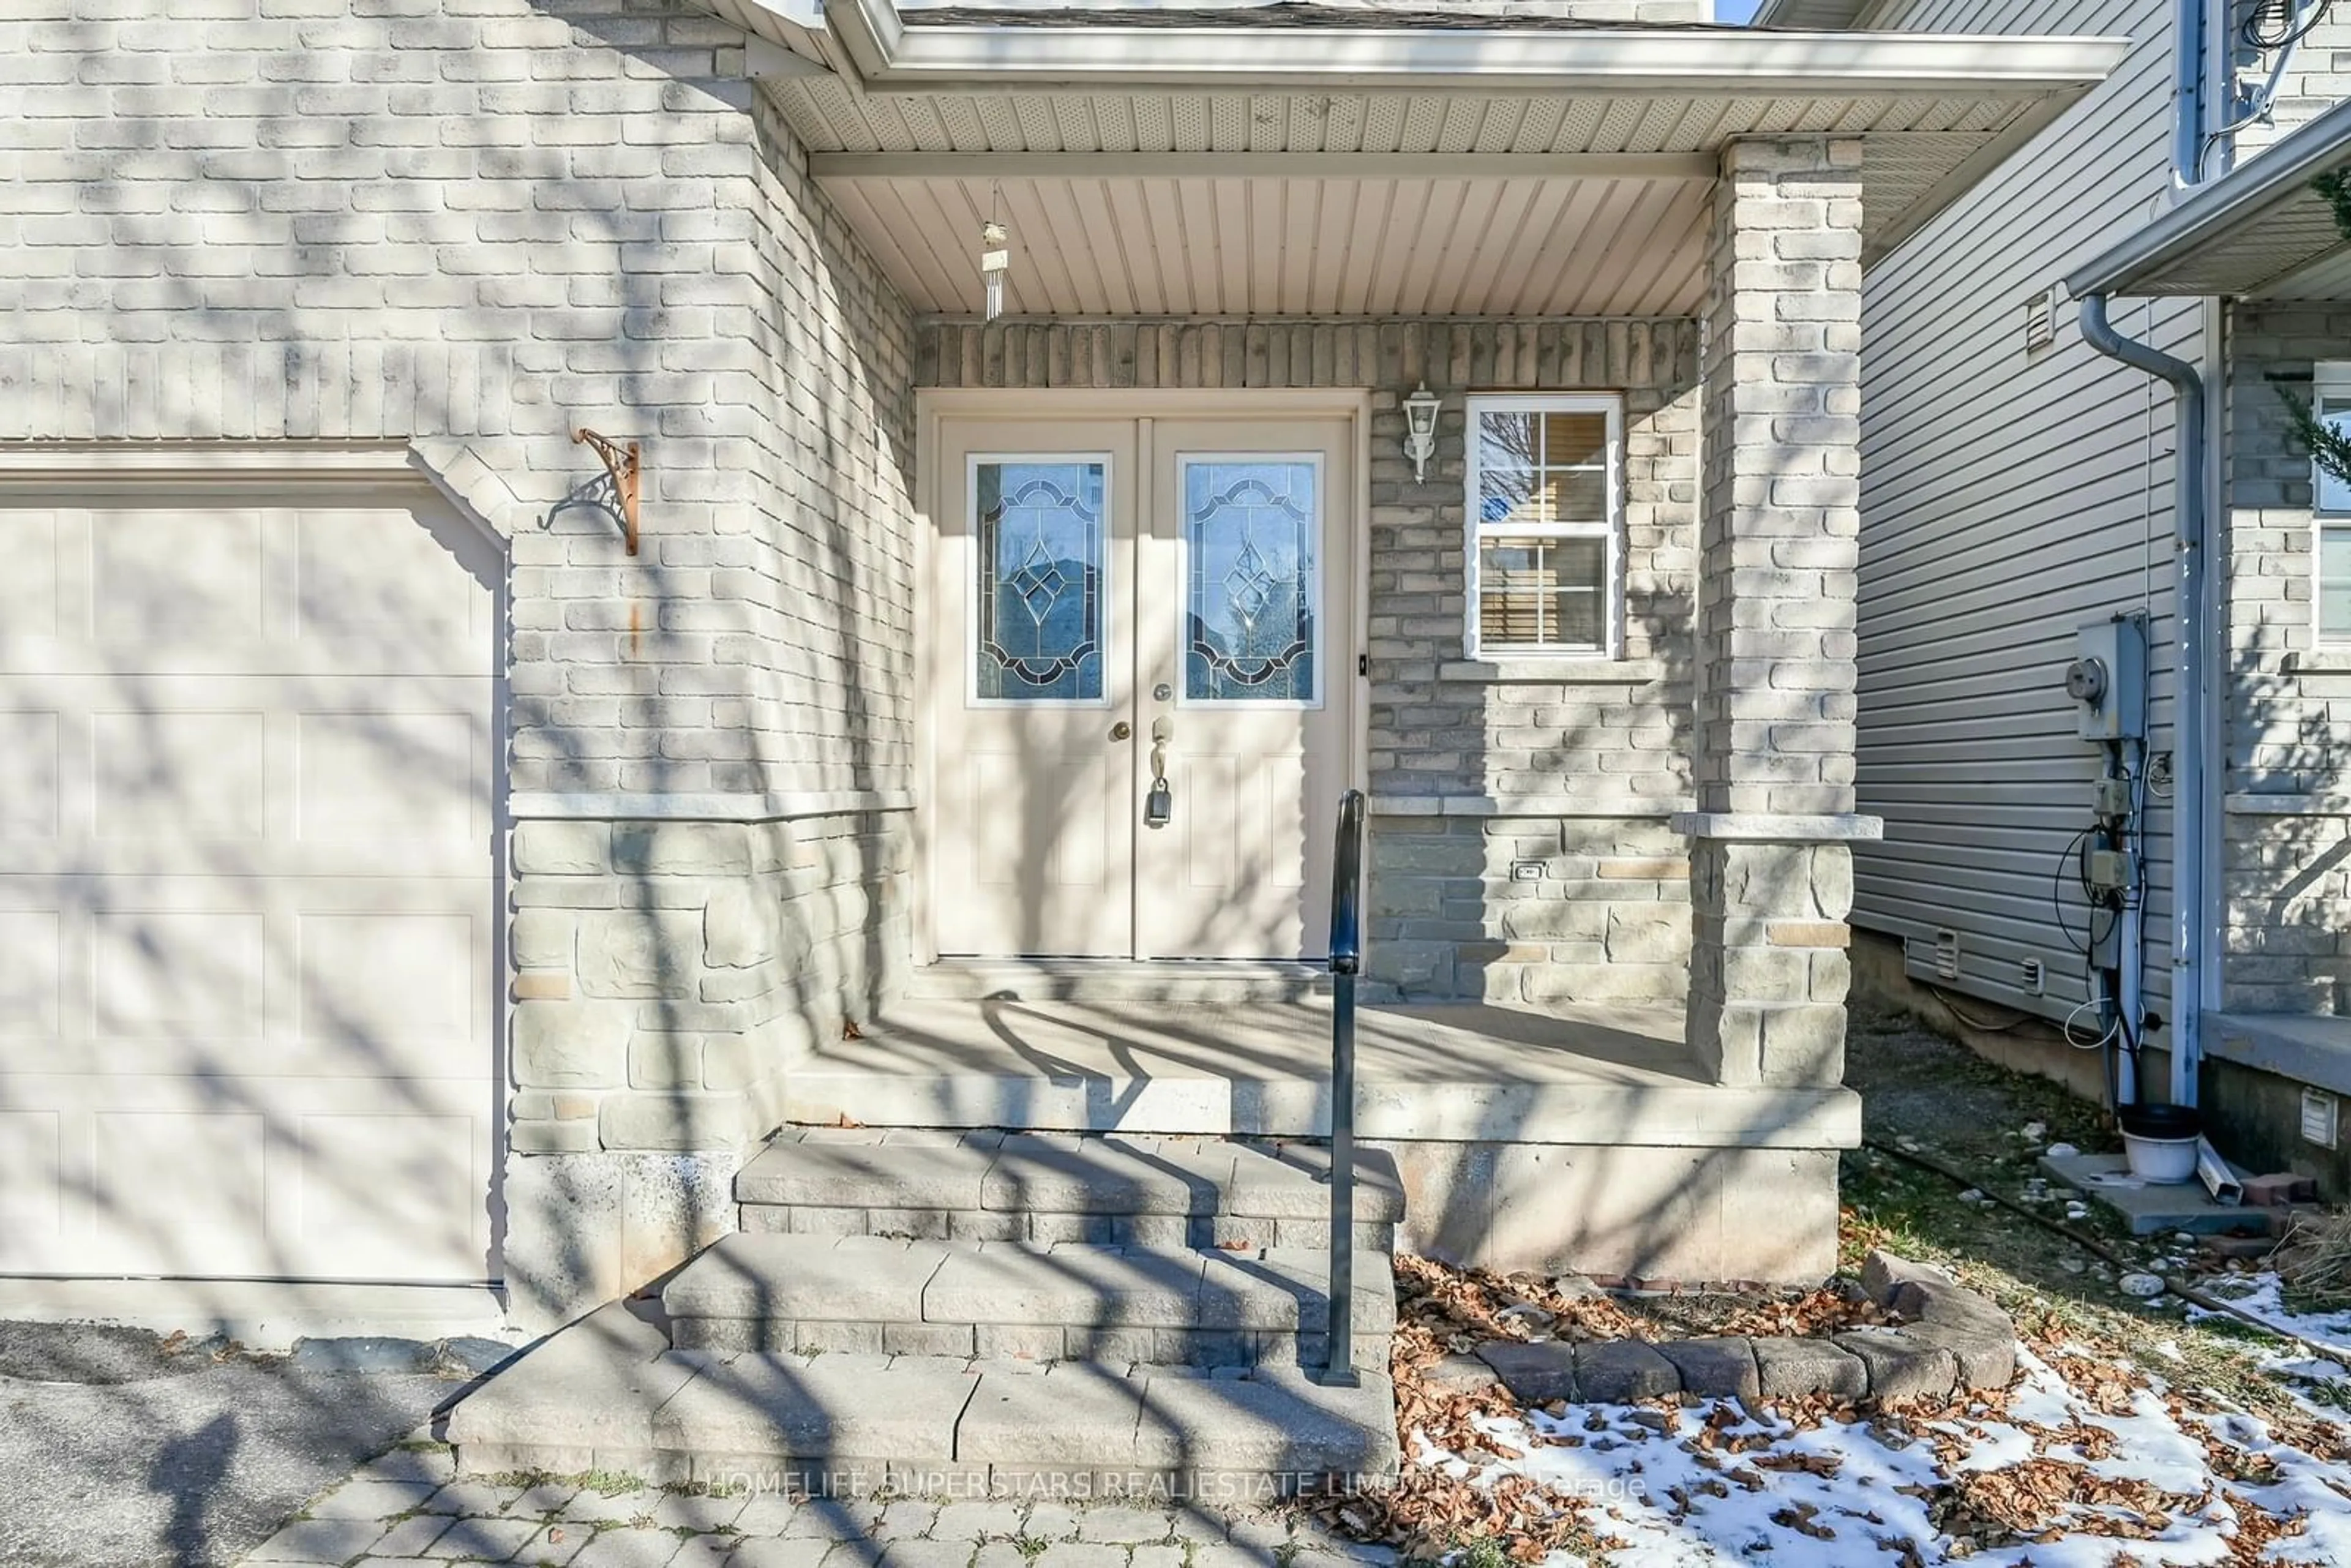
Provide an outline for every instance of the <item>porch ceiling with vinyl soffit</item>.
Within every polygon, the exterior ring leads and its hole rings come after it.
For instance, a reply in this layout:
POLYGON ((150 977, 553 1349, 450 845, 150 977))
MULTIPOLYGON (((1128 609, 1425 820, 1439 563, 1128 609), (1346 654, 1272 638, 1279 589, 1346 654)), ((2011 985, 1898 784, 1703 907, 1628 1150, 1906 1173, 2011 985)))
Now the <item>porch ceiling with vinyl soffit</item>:
POLYGON ((2127 47, 2126 39, 1753 32, 1709 26, 1607 26, 1530 16, 1498 24, 1301 5, 1217 8, 1105 26, 1099 9, 897 7, 889 0, 704 0, 775 46, 753 62, 825 188, 917 312, 952 316, 977 310, 977 239, 991 214, 1007 224, 1012 252, 1006 310, 1015 316, 1687 316, 1703 301, 1708 200, 1723 147, 1742 137, 1818 134, 1862 140, 1865 255, 1889 249, 2105 77, 2127 47))

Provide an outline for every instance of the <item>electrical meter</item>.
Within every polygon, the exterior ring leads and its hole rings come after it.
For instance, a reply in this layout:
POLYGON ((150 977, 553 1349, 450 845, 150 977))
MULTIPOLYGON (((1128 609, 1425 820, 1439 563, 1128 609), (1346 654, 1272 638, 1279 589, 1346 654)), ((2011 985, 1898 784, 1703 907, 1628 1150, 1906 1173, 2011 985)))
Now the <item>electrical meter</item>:
POLYGON ((2064 690, 2077 706, 2077 734, 2083 738, 2100 742, 2145 737, 2147 653, 2144 621, 2137 617, 2120 616, 2078 628, 2075 657, 2064 673, 2064 690))

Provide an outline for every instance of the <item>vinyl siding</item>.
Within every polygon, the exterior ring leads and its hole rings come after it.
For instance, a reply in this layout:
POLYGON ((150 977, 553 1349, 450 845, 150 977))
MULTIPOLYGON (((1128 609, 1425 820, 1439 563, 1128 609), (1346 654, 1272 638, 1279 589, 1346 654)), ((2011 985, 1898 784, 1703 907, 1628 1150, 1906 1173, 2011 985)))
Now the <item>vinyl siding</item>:
MULTIPOLYGON (((2077 934, 2086 917, 2064 858, 2069 840, 2085 824, 2100 752, 2074 737, 2074 711, 2060 685, 2079 624, 2140 609, 2149 612, 2153 747, 2170 747, 2173 428, 2167 389, 2083 344, 2069 301, 2059 306, 2055 343, 2028 354, 2022 334, 2027 298, 2154 213, 2167 187, 2171 66, 2168 0, 2000 5, 1927 0, 1888 8, 1876 25, 1906 30, 2129 36, 2137 43, 2112 78, 1966 198, 1873 269, 1865 294, 1858 781, 1861 808, 1886 819, 1885 841, 1856 848, 1856 924, 1909 939, 1916 963, 1929 963, 1936 932, 1950 928, 1961 942, 1961 990, 2059 1017, 2086 996, 2084 957, 2066 943, 2053 908, 2053 883, 2064 883, 2067 918, 2077 934), (2021 985, 2022 959, 2045 966, 2046 994, 2031 997, 2021 985)), ((2168 1018, 2169 815, 2158 804, 2148 819, 2147 1004, 2168 1018)), ((2192 361, 2200 351, 2200 305, 2117 306, 2117 327, 2192 361)))

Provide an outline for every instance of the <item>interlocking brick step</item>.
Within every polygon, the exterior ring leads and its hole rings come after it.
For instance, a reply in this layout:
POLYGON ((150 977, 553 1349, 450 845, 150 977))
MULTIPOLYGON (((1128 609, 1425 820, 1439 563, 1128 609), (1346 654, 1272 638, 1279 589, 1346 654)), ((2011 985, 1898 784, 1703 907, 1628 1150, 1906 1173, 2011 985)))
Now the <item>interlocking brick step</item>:
MULTIPOLYGON (((1329 1150, 1322 1144, 1245 1142, 1210 1138, 812 1127, 784 1129, 735 1179, 745 1229, 798 1233, 1205 1248, 1221 1246, 1327 1247, 1329 1240, 1329 1150)), ((1389 1251, 1405 1201, 1394 1163, 1383 1151, 1360 1150, 1354 1203, 1359 1248, 1389 1251)))
MULTIPOLYGON (((1197 1249, 892 1239, 737 1232, 705 1249, 668 1281, 660 1294, 674 1346, 683 1350, 885 1353, 1207 1366, 1320 1365, 1327 1357, 1328 1253, 1304 1249, 1197 1249)), ((1385 1254, 1367 1252, 1355 1260, 1354 1359, 1360 1366, 1384 1371, 1395 1317, 1392 1269, 1385 1254)))
POLYGON ((1114 1476, 1122 1485, 1211 1486, 1227 1498, 1314 1485, 1327 1476, 1392 1478, 1397 1463, 1394 1394, 1385 1377, 1366 1374, 1355 1389, 1322 1387, 1290 1370, 1260 1369, 1242 1378, 1155 1367, 1134 1374, 1088 1362, 1034 1363, 907 1355, 747 1354, 728 1357, 669 1350, 660 1328, 615 1301, 512 1362, 446 1413, 440 1426, 464 1473, 610 1471, 663 1483, 699 1480, 803 1485, 812 1491, 870 1492, 887 1483, 907 1491, 1005 1492, 1114 1476))

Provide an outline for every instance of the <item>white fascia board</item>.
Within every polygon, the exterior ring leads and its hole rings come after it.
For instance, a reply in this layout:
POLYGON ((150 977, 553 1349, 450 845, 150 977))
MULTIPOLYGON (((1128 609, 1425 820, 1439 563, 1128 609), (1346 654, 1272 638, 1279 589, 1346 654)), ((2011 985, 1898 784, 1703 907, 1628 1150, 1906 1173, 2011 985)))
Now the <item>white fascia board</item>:
POLYGON ((825 6, 820 0, 737 0, 737 4, 747 9, 770 15, 785 25, 809 32, 821 34, 825 29, 825 6))
POLYGON ((692 0, 701 10, 746 29, 751 36, 789 48, 818 54, 828 34, 821 0, 692 0))
POLYGON ((876 88, 975 92, 1108 86, 1472 88, 1562 92, 1806 96, 1879 94, 2028 97, 2087 90, 2114 68, 2127 49, 2126 39, 1828 33, 1762 35, 1724 28, 1543 31, 1364 28, 904 26, 891 0, 827 0, 827 16, 862 76, 876 88))
POLYGON ((893 0, 815 0, 857 76, 871 82, 886 79, 904 41, 904 29, 893 0))

